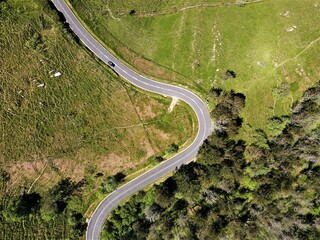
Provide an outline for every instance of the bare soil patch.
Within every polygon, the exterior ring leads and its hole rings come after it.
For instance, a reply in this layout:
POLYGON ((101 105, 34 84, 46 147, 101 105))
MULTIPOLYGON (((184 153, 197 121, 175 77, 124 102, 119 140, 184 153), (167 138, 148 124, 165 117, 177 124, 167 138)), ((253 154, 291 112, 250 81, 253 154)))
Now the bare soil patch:
POLYGON ((123 170, 124 169, 132 168, 139 164, 139 162, 136 162, 130 161, 130 156, 126 155, 118 155, 114 153, 111 153, 104 157, 100 158, 100 162, 98 166, 99 171, 104 172, 106 172, 111 175, 115 174, 118 172, 123 170))
POLYGON ((123 53, 131 57, 132 65, 134 66, 141 71, 149 75, 155 76, 155 77, 164 79, 169 80, 173 80, 174 82, 177 78, 176 74, 172 72, 168 73, 165 70, 154 63, 142 57, 135 54, 127 48, 123 47, 122 49, 123 53))

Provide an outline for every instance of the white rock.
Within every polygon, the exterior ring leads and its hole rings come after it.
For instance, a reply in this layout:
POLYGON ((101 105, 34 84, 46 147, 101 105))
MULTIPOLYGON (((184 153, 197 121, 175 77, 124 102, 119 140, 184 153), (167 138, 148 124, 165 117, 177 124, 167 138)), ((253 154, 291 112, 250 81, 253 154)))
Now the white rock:
POLYGON ((41 83, 36 86, 39 88, 41 88, 45 86, 45 84, 43 83, 41 83))
POLYGON ((287 28, 287 32, 291 32, 295 30, 295 29, 298 27, 294 25, 294 26, 287 28))
POLYGON ((62 75, 61 74, 60 72, 56 72, 54 75, 54 77, 58 77, 62 75))
POLYGON ((257 64, 260 66, 265 68, 266 67, 266 63, 259 61, 257 61, 257 64))
POLYGON ((282 14, 280 15, 284 17, 289 17, 289 11, 287 11, 282 14))

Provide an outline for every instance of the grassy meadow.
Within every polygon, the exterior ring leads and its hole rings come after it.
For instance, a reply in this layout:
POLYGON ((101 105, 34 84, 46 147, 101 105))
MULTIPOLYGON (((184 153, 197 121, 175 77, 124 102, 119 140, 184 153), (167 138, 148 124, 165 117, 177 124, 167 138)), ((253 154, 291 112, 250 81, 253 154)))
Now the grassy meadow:
POLYGON ((78 165, 103 157, 113 154, 132 163, 139 162, 163 150, 173 142, 181 145, 188 139, 187 135, 192 136, 192 118, 187 107, 183 103, 178 103, 172 112, 167 112, 172 99, 154 95, 149 95, 133 87, 118 77, 81 47, 75 43, 74 39, 58 23, 58 16, 40 1, 31 1, 23 5, 18 1, 10 1, 1 5, 1 31, 0 35, 1 45, 1 70, 0 74, 1 84, 1 162, 5 164, 13 164, 20 161, 26 161, 64 158, 77 159, 78 165), (184 123, 181 127, 180 122, 184 123))
MULTIPOLYGON (((86 50, 59 20, 58 14, 51 7, 48 2, 39 0, 22 1, 16 0, 0 1, 0 150, 0 239, 33 239, 42 236, 49 239, 67 239, 72 236, 70 219, 77 215, 72 215, 75 210, 58 214, 53 221, 44 222, 36 213, 22 219, 13 217, 12 213, 16 205, 14 199, 24 193, 40 193, 42 199, 47 198, 47 192, 61 180, 68 178, 76 182, 86 181, 81 202, 73 204, 79 213, 84 214, 91 203, 97 200, 96 193, 103 176, 113 175, 121 171, 127 174, 146 166, 147 160, 156 155, 165 155, 165 149, 173 143, 181 146, 191 139, 197 131, 193 114, 188 106, 178 101, 172 112, 167 111, 172 99, 140 91, 117 76, 107 67, 86 50)), ((43 200, 42 207, 48 202, 43 200)))
POLYGON ((142 72, 167 81, 190 87, 205 99, 209 99, 209 103, 212 108, 214 104, 210 99, 210 92, 211 88, 233 89, 238 92, 244 93, 246 97, 246 106, 241 114, 244 120, 242 135, 250 143, 253 129, 261 128, 271 134, 267 127, 268 119, 276 115, 285 115, 290 113, 290 107, 306 88, 312 85, 319 79, 320 73, 318 52, 320 45, 320 28, 317 24, 320 8, 320 3, 315 0, 290 0, 247 1, 245 5, 243 1, 143 1, 111 1, 97 0, 91 1, 69 0, 75 10, 94 33, 107 45, 126 61, 142 72), (226 70, 235 71, 236 78, 226 78, 226 70))

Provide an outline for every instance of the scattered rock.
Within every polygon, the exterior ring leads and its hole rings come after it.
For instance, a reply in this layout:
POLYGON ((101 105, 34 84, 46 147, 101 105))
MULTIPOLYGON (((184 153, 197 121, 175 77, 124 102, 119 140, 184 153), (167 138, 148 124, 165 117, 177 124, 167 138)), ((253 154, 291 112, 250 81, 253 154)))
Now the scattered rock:
POLYGON ((287 28, 287 32, 291 32, 295 30, 295 29, 298 27, 294 25, 294 26, 287 28))
POLYGON ((257 64, 262 67, 265 68, 266 67, 266 63, 259 61, 257 61, 257 64))
POLYGON ((52 76, 57 77, 61 76, 61 73, 59 72, 57 72, 52 76))
POLYGON ((41 88, 45 86, 45 84, 43 83, 41 83, 36 86, 39 88, 41 88))
POLYGON ((289 11, 287 11, 281 14, 280 15, 284 17, 289 17, 289 11))

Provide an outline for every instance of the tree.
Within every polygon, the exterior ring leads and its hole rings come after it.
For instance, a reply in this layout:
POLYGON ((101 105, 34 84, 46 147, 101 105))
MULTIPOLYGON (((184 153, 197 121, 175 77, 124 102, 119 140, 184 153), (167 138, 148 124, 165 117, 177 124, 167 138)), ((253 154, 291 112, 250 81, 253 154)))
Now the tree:
POLYGON ((82 214, 78 212, 74 212, 74 211, 70 213, 67 220, 68 220, 68 224, 73 227, 72 230, 72 235, 75 237, 79 238, 83 234, 86 229, 87 223, 86 225, 85 219, 84 219, 82 214))
POLYGON ((259 129, 255 131, 254 136, 254 144, 260 147, 268 150, 270 149, 269 144, 269 142, 267 136, 263 130, 261 129, 259 129))
POLYGON ((320 130, 319 120, 320 90, 317 95, 313 89, 295 105, 295 111, 286 119, 273 118, 270 127, 277 130, 277 137, 270 138, 260 129, 256 130, 253 143, 248 146, 239 135, 232 135, 240 127, 238 114, 244 105, 244 98, 236 93, 232 92, 221 94, 215 111, 222 114, 217 116, 213 114, 216 120, 222 120, 225 128, 217 129, 205 141, 198 154, 197 161, 180 167, 173 176, 156 187, 151 193, 137 196, 129 202, 130 207, 123 207, 124 216, 130 214, 129 222, 118 221, 119 227, 129 229, 131 236, 138 236, 134 231, 138 231, 142 239, 231 239, 235 238, 244 239, 317 239, 319 234, 320 218, 320 182, 316 181, 320 176, 319 158, 320 130), (141 218, 141 212, 148 219, 147 224, 140 225, 136 222, 141 218), (157 205, 161 207, 160 214, 158 207, 151 207, 153 194, 157 205), (149 199, 143 199, 147 194, 149 199))
POLYGON ((268 120, 268 124, 267 126, 268 128, 271 132, 271 136, 275 137, 281 134, 286 125, 289 121, 288 117, 284 117, 286 116, 282 117, 273 117, 268 120))
POLYGON ((273 94, 275 98, 283 98, 289 94, 289 87, 288 83, 281 83, 280 85, 273 88, 272 91, 273 94))
POLYGON ((220 88, 213 88, 211 89, 211 93, 212 93, 214 97, 218 97, 222 94, 223 90, 220 88))
POLYGON ((111 176, 107 177, 101 184, 99 190, 104 194, 109 193, 113 191, 117 188, 118 184, 115 179, 114 177, 109 177, 111 176))
POLYGON ((116 183, 120 183, 123 182, 126 176, 123 172, 119 172, 113 176, 114 179, 116 183))
POLYGON ((173 143, 170 145, 168 145, 170 146, 166 149, 167 153, 176 153, 178 151, 179 147, 177 144, 173 143))
POLYGON ((0 169, 0 182, 3 183, 7 183, 10 179, 10 174, 2 169, 0 169))
POLYGON ((146 219, 151 222, 155 222, 155 221, 159 216, 161 211, 161 207, 158 204, 154 203, 153 204, 145 207, 144 212, 146 219))
POLYGON ((77 183, 73 181, 69 178, 65 178, 65 179, 60 180, 57 185, 53 187, 50 191, 50 193, 55 202, 56 211, 59 213, 63 212, 67 206, 70 198, 73 194, 77 194, 81 192, 81 188, 84 184, 84 181, 80 181, 77 183))
POLYGON ((36 213, 39 211, 40 207, 41 195, 40 197, 39 193, 34 192, 29 194, 24 192, 22 196, 19 199, 17 203, 16 214, 19 216, 27 216, 27 215, 36 213))
POLYGON ((236 78, 236 73, 235 72, 231 70, 227 70, 224 75, 223 78, 223 80, 227 80, 231 78, 236 78))
POLYGON ((174 177, 177 183, 177 192, 178 192, 183 195, 186 200, 190 203, 194 203, 200 196, 200 187, 199 175, 199 171, 197 171, 197 167, 200 167, 198 163, 191 162, 189 164, 181 166, 180 168, 177 172, 174 177))
POLYGON ((130 9, 129 15, 133 16, 136 12, 136 10, 132 9, 131 11, 130 9))
POLYGON ((174 178, 170 177, 160 185, 156 185, 155 192, 155 199, 156 203, 162 207, 162 208, 166 208, 172 204, 174 200, 174 193, 176 192, 177 188, 177 184, 174 178))

